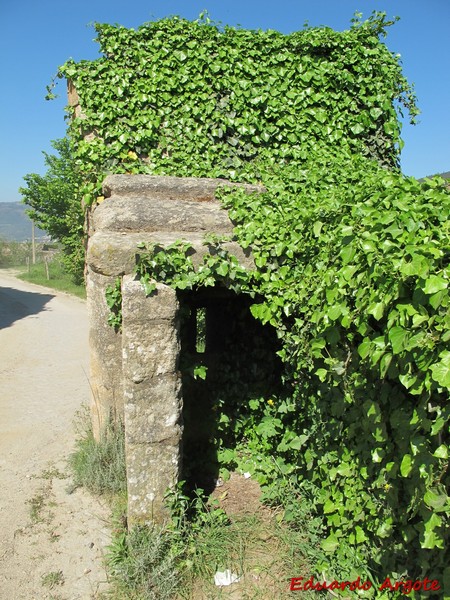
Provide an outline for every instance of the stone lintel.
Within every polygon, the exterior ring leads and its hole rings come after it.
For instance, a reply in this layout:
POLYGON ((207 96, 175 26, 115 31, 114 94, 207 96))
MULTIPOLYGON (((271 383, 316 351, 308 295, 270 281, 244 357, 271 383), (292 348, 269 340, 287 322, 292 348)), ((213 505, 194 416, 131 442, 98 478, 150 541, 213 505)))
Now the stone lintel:
POLYGON ((185 198, 169 199, 162 197, 112 196, 96 207, 91 218, 91 223, 94 231, 105 231, 128 232, 138 231, 143 232, 168 231, 232 233, 234 227, 226 210, 221 207, 219 201, 213 199, 208 202, 200 202, 185 198))
POLYGON ((237 187, 242 188, 249 193, 261 193, 265 191, 264 186, 229 182, 231 181, 222 179, 186 177, 160 176, 133 174, 122 174, 118 175, 110 175, 105 178, 103 185, 103 192, 105 197, 118 196, 150 198, 173 200, 191 200, 197 202, 209 202, 215 199, 216 191, 221 187, 237 187))
MULTIPOLYGON (((209 252, 213 253, 214 249, 204 245, 204 234, 200 232, 192 232, 188 234, 179 231, 169 232, 138 233, 134 232, 127 233, 119 232, 104 232, 100 231, 92 235, 89 241, 87 253, 87 263, 92 271, 108 276, 116 276, 133 273, 136 265, 136 255, 141 251, 137 246, 142 243, 155 244, 162 247, 166 247, 180 240, 187 242, 194 248, 191 257, 195 267, 199 266, 204 255, 209 252)), ((244 251, 236 242, 224 242, 223 247, 236 257, 242 266, 250 270, 255 267, 249 250, 244 251)))

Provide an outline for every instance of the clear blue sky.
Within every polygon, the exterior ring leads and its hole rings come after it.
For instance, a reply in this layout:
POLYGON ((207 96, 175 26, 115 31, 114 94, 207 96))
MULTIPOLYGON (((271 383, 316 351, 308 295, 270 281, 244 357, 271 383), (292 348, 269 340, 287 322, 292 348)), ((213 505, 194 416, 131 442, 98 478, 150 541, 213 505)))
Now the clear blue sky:
POLYGON ((213 20, 252 29, 276 29, 284 33, 302 29, 306 20, 310 26, 326 25, 338 30, 347 29, 356 10, 368 18, 373 10, 385 11, 389 17, 398 16, 402 19, 391 28, 385 42, 391 51, 401 54, 405 76, 414 83, 421 111, 420 123, 414 127, 405 124, 403 130, 405 145, 402 155, 402 169, 406 174, 418 177, 450 170, 450 0, 155 0, 75 0, 0 0, 0 201, 20 201, 18 189, 23 183, 23 176, 29 172, 45 173, 42 150, 51 151, 50 141, 64 136, 66 128, 64 107, 66 103, 65 82, 60 80, 56 90, 60 97, 52 102, 45 101, 46 87, 61 64, 71 57, 76 60, 93 59, 99 56, 94 30, 89 24, 95 22, 117 23, 134 29, 145 22, 172 15, 195 19, 206 8, 213 20))

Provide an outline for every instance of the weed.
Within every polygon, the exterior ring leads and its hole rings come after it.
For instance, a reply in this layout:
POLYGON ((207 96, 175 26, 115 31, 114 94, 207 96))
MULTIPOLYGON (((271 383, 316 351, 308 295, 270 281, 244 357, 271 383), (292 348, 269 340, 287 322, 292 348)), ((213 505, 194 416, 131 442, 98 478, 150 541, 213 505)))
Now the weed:
POLYGON ((93 493, 101 495, 106 494, 114 495, 123 492, 126 488, 124 429, 122 423, 110 420, 104 428, 98 441, 94 437, 91 422, 86 410, 78 415, 78 438, 76 442, 76 451, 68 458, 73 477, 73 483, 75 487, 82 486, 93 493))
POLYGON ((287 598, 289 578, 311 573, 309 557, 314 556, 315 539, 310 533, 311 527, 317 527, 316 521, 309 527, 311 516, 306 507, 288 481, 268 498, 275 506, 281 503, 286 507, 283 512, 266 512, 230 518, 219 505, 219 500, 210 498, 199 488, 189 497, 182 482, 165 496, 170 519, 164 527, 137 526, 128 531, 126 515, 126 481, 124 463, 124 431, 121 425, 108 424, 98 442, 94 439, 87 410, 79 415, 77 448, 70 460, 75 485, 82 485, 94 492, 111 494, 113 499, 113 539, 108 549, 107 562, 114 586, 110 597, 116 600, 155 600, 211 598, 226 597, 225 591, 214 586, 214 573, 230 569, 240 577, 238 585, 240 597, 249 599, 287 598))
POLYGON ((67 478, 67 475, 59 470, 56 466, 52 465, 49 465, 46 470, 45 468, 38 477, 38 478, 47 480, 56 479, 63 479, 67 478))
POLYGON ((304 549, 306 537, 304 533, 292 530, 285 523, 277 521, 275 513, 268 517, 268 512, 235 517, 231 520, 214 499, 208 499, 202 490, 197 490, 192 497, 186 496, 182 482, 166 496, 171 518, 165 528, 137 526, 128 533, 123 517, 124 503, 115 512, 115 525, 113 541, 109 548, 107 560, 116 585, 115 600, 129 599, 146 600, 173 598, 181 599, 216 598, 226 597, 225 591, 213 585, 215 572, 229 569, 239 576, 239 598, 254 599, 288 598, 289 578, 309 572, 304 549))
POLYGON ((48 573, 41 576, 41 580, 42 586, 49 587, 47 588, 53 589, 54 587, 63 585, 65 581, 64 578, 63 573, 60 569, 59 571, 53 571, 48 573))
POLYGON ((41 523, 45 521, 43 513, 44 509, 46 506, 46 499, 51 489, 49 485, 48 485, 39 489, 32 498, 26 501, 30 508, 30 517, 33 524, 41 523))
POLYGON ((170 534, 166 531, 155 527, 137 526, 131 530, 128 534, 124 531, 118 534, 109 548, 108 561, 114 579, 120 592, 127 592, 127 598, 142 598, 142 600, 168 600, 173 598, 178 585, 179 576, 176 566, 176 556, 173 551, 170 534))

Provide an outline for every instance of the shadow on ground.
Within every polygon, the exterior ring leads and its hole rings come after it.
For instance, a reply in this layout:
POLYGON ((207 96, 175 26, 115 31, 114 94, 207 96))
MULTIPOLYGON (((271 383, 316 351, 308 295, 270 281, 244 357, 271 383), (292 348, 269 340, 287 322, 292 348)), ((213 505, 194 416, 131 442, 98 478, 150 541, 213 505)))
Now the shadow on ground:
POLYGON ((0 287, 0 330, 10 326, 16 321, 38 313, 44 310, 49 301, 56 296, 54 295, 23 291, 8 287, 0 287))

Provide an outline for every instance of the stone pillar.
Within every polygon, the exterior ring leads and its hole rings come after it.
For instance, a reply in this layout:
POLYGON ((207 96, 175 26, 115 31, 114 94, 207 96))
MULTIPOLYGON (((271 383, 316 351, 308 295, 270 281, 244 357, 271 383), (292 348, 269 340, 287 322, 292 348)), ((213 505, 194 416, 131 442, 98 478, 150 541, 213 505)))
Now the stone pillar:
POLYGON ((167 515, 164 506, 164 495, 168 488, 173 488, 178 481, 181 464, 182 408, 181 381, 178 371, 178 360, 180 349, 178 315, 179 307, 175 290, 163 285, 158 285, 156 292, 147 298, 141 284, 131 276, 124 276, 122 288, 123 332, 122 344, 126 458, 128 485, 128 519, 130 525, 141 522, 163 522, 167 515))
POLYGON ((115 283, 115 277, 93 272, 89 268, 86 281, 87 297, 87 303, 89 322, 90 365, 90 384, 92 395, 91 410, 93 433, 98 441, 102 430, 108 422, 110 418, 114 421, 118 419, 123 419, 122 359, 122 344, 120 332, 116 332, 108 323, 109 309, 106 303, 105 291, 107 287, 115 283))

